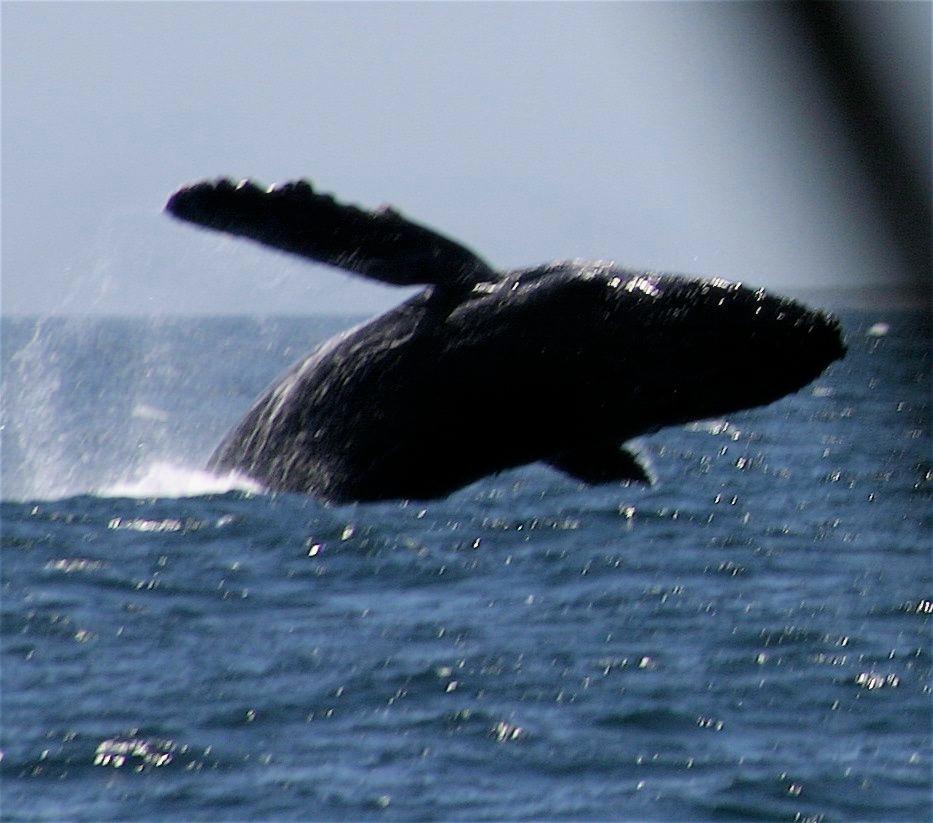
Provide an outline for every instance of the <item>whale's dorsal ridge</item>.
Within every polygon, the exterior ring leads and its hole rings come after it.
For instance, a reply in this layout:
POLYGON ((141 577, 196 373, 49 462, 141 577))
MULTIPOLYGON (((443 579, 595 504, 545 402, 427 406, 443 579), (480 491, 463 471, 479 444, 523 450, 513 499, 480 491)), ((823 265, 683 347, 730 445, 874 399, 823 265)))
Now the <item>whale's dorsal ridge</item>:
POLYGON ((303 180, 263 189, 250 181, 238 182, 222 179, 197 183, 180 189, 167 201, 166 210, 179 219, 212 229, 252 239, 265 245, 394 285, 430 285, 457 292, 468 290, 476 284, 499 279, 499 274, 468 248, 408 219, 389 205, 372 211, 340 203, 331 195, 316 192, 309 181, 303 180))

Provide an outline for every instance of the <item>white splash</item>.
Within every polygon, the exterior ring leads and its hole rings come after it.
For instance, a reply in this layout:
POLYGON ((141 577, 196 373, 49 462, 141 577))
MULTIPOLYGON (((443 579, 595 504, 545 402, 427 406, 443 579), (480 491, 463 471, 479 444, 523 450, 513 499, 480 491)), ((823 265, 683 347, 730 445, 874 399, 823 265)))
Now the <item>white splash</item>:
POLYGON ((236 490, 254 494, 263 493, 261 484, 235 472, 220 474, 213 474, 201 469, 195 469, 164 462, 156 462, 145 469, 141 476, 130 480, 118 482, 96 492, 102 497, 161 498, 190 497, 214 494, 221 494, 236 490))

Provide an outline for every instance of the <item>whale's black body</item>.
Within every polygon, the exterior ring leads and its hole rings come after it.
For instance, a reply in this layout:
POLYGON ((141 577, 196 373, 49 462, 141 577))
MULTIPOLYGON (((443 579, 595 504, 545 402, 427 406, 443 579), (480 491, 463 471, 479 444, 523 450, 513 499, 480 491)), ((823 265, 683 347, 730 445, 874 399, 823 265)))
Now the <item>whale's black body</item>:
POLYGON ((697 279, 627 270, 603 263, 563 262, 520 271, 497 272, 467 249, 386 209, 372 213, 338 203, 302 182, 264 191, 253 184, 220 181, 181 189, 166 208, 181 219, 243 236, 386 282, 428 287, 395 309, 333 339, 295 365, 260 397, 212 455, 210 468, 240 470, 271 489, 303 492, 336 502, 439 497, 491 473, 537 461, 546 462, 585 482, 648 481, 647 472, 623 444, 629 439, 668 426, 766 404, 806 385, 845 352, 836 320, 790 300, 717 279, 697 279))

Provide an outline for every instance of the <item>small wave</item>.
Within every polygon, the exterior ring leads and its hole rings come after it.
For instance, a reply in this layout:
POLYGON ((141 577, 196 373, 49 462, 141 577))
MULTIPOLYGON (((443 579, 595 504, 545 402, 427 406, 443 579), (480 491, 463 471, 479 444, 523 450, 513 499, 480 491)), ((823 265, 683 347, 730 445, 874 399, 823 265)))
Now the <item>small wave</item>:
POLYGON ((708 718, 696 717, 671 709, 653 709, 625 712, 615 712, 602 716, 596 720, 597 725, 606 728, 627 728, 654 731, 659 732, 672 731, 682 732, 689 729, 693 726, 708 727, 702 722, 708 718))
POLYGON ((695 421, 685 425, 683 429, 693 432, 704 432, 714 436, 726 436, 735 442, 742 437, 743 432, 737 428, 729 421, 722 419, 710 419, 708 420, 695 421))
POLYGON ((208 471, 161 462, 156 462, 145 469, 140 477, 126 481, 121 481, 102 489, 96 493, 104 497, 130 497, 134 498, 167 497, 190 497, 213 494, 221 494, 236 490, 251 493, 263 493, 263 487, 254 481, 235 472, 220 474, 213 474, 208 471))

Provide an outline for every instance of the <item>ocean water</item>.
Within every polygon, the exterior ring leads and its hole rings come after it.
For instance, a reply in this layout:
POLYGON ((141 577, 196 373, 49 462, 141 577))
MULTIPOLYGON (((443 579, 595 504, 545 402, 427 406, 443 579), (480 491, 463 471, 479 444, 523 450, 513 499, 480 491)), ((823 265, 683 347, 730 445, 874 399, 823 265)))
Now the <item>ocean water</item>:
POLYGON ((851 352, 813 385, 770 407, 661 432, 640 443, 660 481, 652 488, 617 485, 587 488, 540 465, 489 477, 441 501, 333 507, 296 495, 267 495, 240 477, 211 477, 199 470, 217 441, 275 374, 350 319, 3 319, 2 620, 0 815, 5 820, 828 820, 922 820, 931 818, 931 493, 929 316, 915 312, 851 312, 842 316, 851 352))

